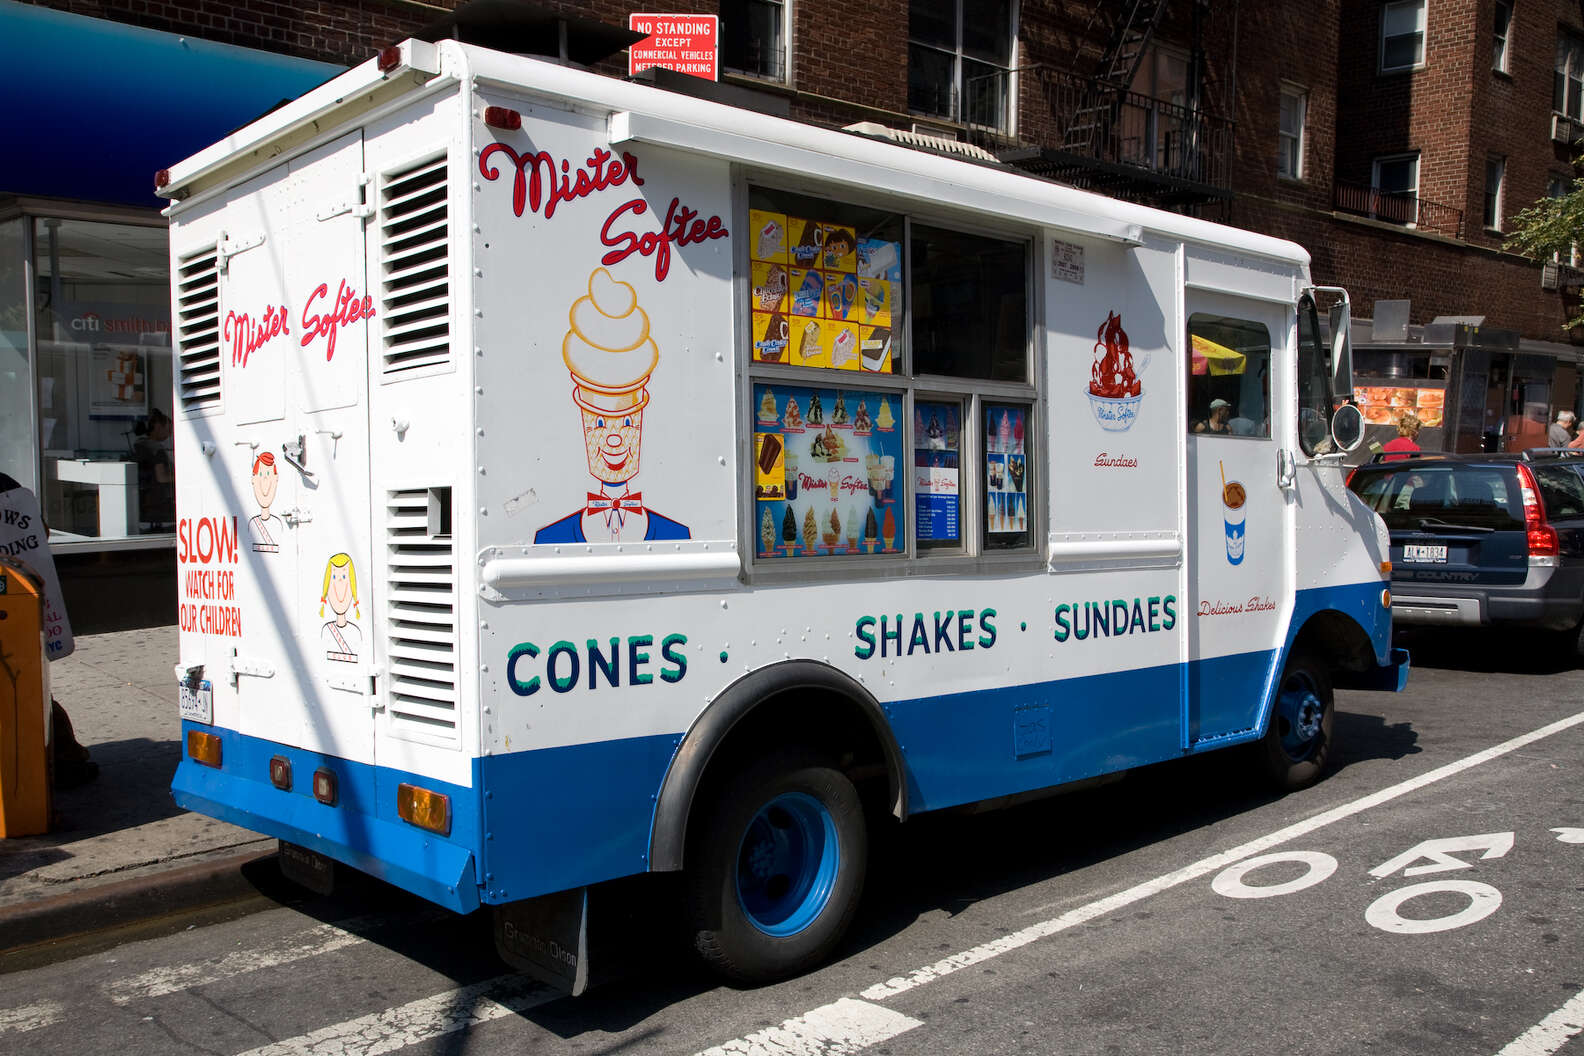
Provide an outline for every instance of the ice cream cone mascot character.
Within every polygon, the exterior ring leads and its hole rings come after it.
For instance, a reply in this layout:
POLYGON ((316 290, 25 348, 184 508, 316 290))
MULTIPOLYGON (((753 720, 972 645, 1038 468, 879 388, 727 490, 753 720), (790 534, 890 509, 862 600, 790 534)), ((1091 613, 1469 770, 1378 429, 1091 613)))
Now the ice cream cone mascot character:
POLYGON ((278 490, 278 474, 273 453, 266 451, 257 456, 253 461, 251 475, 252 489, 260 507, 260 513, 250 519, 249 524, 253 551, 264 553, 275 553, 279 551, 278 539, 284 536, 284 527, 280 518, 273 516, 270 511, 278 490))
POLYGON ((535 543, 690 539, 689 528, 646 507, 641 493, 631 487, 640 467, 643 414, 649 400, 648 383, 660 356, 650 333, 649 319, 630 284, 615 279, 601 267, 590 275, 587 294, 572 304, 569 329, 563 341, 563 357, 573 382, 572 398, 581 413, 587 468, 599 489, 587 492, 584 506, 536 532, 535 543))
POLYGON ((329 660, 356 663, 361 645, 361 631, 357 625, 348 619, 347 612, 351 610, 360 618, 355 569, 348 554, 344 552, 329 557, 325 572, 319 613, 323 617, 327 604, 336 618, 323 624, 321 636, 329 660))

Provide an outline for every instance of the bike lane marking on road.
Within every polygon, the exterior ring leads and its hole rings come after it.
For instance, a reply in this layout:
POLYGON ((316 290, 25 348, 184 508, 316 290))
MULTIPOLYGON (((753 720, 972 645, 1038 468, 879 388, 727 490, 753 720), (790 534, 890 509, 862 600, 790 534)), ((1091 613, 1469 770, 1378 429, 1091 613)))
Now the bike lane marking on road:
POLYGON ((67 1010, 62 1002, 47 1000, 9 1009, 0 1009, 0 1036, 9 1033, 23 1033, 50 1026, 62 1020, 67 1010))
POLYGON ((441 993, 250 1050, 240 1056, 371 1056, 390 1052, 511 1015, 564 996, 521 975, 507 975, 441 993))
POLYGON ((1558 1051, 1568 1040, 1584 1031, 1584 991, 1581 991, 1562 1006, 1500 1050, 1497 1056, 1550 1056, 1558 1051))
POLYGON ((847 997, 780 1024, 704 1051, 698 1056, 841 1056, 893 1038, 922 1025, 921 1021, 871 1003, 847 997))
POLYGON ((1583 711, 1397 784, 1323 812, 1315 816, 1083 906, 935 962, 909 973, 866 988, 860 995, 867 1000, 881 1001, 1077 926, 1118 911, 1151 896, 1221 870, 1237 862, 1409 794, 1584 723, 1583 711))

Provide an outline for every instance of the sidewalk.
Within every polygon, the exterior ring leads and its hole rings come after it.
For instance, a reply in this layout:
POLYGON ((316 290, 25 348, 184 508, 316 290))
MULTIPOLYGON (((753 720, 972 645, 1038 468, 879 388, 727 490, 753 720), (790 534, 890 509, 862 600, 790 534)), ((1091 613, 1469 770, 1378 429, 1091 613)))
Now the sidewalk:
POLYGON ((56 825, 48 835, 0 840, 0 951, 127 923, 183 907, 221 901, 253 890, 239 871, 244 863, 274 852, 275 840, 176 807, 168 787, 182 751, 174 665, 177 654, 177 628, 169 626, 78 637, 74 654, 51 665, 52 695, 66 708, 77 734, 101 769, 98 779, 79 788, 55 792, 56 825))

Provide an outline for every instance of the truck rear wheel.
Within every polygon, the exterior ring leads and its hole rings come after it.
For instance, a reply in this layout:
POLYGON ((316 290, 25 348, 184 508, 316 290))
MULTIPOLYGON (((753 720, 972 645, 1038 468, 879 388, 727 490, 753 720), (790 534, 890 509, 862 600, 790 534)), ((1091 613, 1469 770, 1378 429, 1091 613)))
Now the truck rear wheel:
POLYGON ((1329 756, 1334 718, 1334 697, 1329 669, 1311 651, 1295 649, 1288 659, 1279 684, 1268 729, 1257 747, 1262 770, 1271 784, 1281 791, 1295 791, 1312 785, 1321 774, 1329 756))
POLYGON ((850 779, 826 762, 806 752, 788 751, 754 762, 722 786, 712 804, 696 819, 688 860, 688 898, 695 947, 710 966, 732 981, 755 985, 804 972, 823 961, 843 935, 856 910, 866 869, 867 835, 861 801, 850 779))

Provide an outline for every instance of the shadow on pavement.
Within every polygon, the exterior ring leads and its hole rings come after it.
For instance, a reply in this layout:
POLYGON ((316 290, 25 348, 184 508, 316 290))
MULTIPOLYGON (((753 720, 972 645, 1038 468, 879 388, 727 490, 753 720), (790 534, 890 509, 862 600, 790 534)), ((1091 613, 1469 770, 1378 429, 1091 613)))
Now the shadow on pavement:
POLYGON ((98 778, 84 785, 54 792, 55 821, 51 831, 71 841, 107 833, 121 831, 183 813, 171 797, 170 784, 181 755, 180 741, 134 738, 94 744, 90 752, 100 769, 98 778))
POLYGON ((1576 637, 1573 632, 1554 632, 1526 629, 1448 627, 1444 628, 1398 628, 1394 636, 1394 645, 1409 648, 1414 667, 1485 673, 1502 673, 1548 675, 1574 670, 1581 664, 1575 648, 1576 637))

